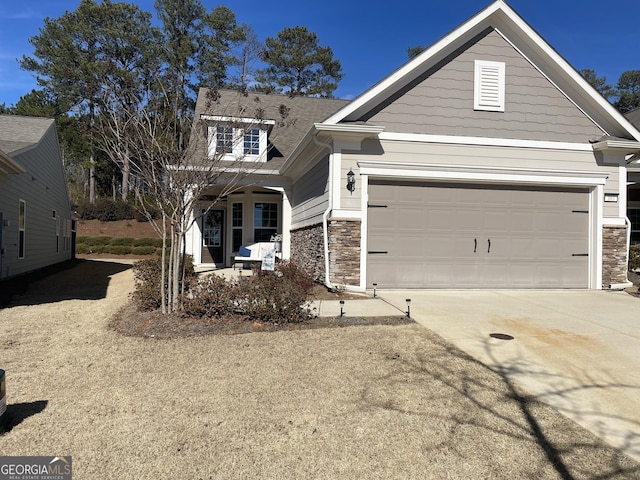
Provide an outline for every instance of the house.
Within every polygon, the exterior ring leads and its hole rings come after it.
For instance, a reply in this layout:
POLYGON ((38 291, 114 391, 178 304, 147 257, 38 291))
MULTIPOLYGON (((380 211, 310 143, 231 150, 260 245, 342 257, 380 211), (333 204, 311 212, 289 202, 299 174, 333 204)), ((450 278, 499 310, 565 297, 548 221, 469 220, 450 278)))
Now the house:
POLYGON ((44 118, 0 115, 0 281, 72 258, 72 220, 62 162, 54 120, 44 118))
MULTIPOLYGON (((268 159, 253 179, 261 190, 246 189, 240 208, 230 197, 219 219, 224 225, 223 264, 241 243, 260 240, 277 231, 283 238, 283 254, 310 266, 326 284, 361 292, 375 285, 379 288, 620 288, 626 286, 629 226, 626 217, 627 157, 640 152, 640 132, 584 80, 581 75, 502 0, 493 3, 347 105, 331 103, 311 121, 307 110, 296 140, 289 139, 277 162, 268 159)), ((206 226, 192 231, 190 248, 199 264, 208 262, 197 250, 207 242, 206 226)), ((223 140, 220 126, 210 136, 210 145, 223 140)), ((272 124, 283 123, 278 115, 261 110, 272 124)), ((200 112, 200 117, 223 118, 214 111, 200 112)), ((261 132, 268 144, 271 133, 266 125, 261 132)))
MULTIPOLYGON (((627 168, 628 174, 627 183, 628 181, 627 198, 627 217, 629 218, 631 230, 630 235, 630 243, 633 245, 640 245, 640 156, 634 156, 629 159, 627 168)), ((638 129, 640 129, 640 107, 625 114, 626 118, 638 129)))

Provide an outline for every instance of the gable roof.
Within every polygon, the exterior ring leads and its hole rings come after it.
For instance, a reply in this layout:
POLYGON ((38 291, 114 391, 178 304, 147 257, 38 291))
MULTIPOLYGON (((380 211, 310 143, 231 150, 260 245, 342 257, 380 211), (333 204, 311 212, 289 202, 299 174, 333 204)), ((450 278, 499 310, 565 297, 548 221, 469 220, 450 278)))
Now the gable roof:
POLYGON ((9 155, 15 155, 20 153, 26 149, 34 146, 38 144, 48 130, 56 122, 52 119, 37 117, 31 117, 12 115, 0 115, 0 149, 9 155))
POLYGON ((640 132, 584 79, 579 73, 512 9, 502 0, 497 0, 367 91, 325 121, 329 124, 359 121, 363 115, 416 81, 427 71, 435 67, 475 38, 489 29, 495 29, 525 58, 554 84, 576 106, 608 135, 612 136, 640 141, 640 132))
POLYGON ((292 97, 276 94, 248 93, 244 94, 236 90, 215 90, 203 88, 199 90, 195 111, 196 118, 209 115, 222 116, 234 118, 240 117, 254 119, 271 120, 274 124, 269 136, 269 157, 267 163, 268 168, 278 169, 290 155, 303 137, 315 122, 322 121, 346 105, 350 101, 337 99, 298 96, 292 97))

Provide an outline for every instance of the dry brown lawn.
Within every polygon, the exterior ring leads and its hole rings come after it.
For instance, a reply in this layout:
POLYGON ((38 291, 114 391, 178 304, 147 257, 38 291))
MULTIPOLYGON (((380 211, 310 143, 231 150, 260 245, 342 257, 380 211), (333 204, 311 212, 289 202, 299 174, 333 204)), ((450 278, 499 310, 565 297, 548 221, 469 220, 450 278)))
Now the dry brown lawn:
POLYGON ((0 312, 0 368, 6 369, 8 402, 13 428, 0 439, 0 455, 72 455, 76 479, 226 479, 263 478, 296 479, 380 478, 389 479, 551 479, 640 478, 640 466, 549 407, 531 401, 518 388, 465 355, 423 327, 415 325, 354 327, 164 339, 121 336, 107 327, 112 317, 126 302, 132 286, 132 272, 118 262, 86 261, 37 283, 0 312))

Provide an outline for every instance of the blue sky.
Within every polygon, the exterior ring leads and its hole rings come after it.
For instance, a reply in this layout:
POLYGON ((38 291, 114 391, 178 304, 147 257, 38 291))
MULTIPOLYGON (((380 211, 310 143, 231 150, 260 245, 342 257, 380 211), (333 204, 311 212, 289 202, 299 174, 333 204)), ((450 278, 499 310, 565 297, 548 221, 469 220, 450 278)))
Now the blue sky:
MULTIPOLYGON (((489 4, 490 0, 397 0, 393 2, 370 0, 321 0, 302 7, 300 0, 237 0, 231 1, 201 0, 208 9, 222 3, 234 11, 239 22, 251 24, 262 42, 268 36, 275 36, 282 28, 301 25, 316 33, 321 45, 332 47, 335 58, 341 61, 345 75, 334 95, 341 98, 354 98, 405 63, 407 46, 432 44, 489 4)), ((640 69, 640 30, 636 21, 640 16, 640 0, 632 0, 510 0, 509 4, 544 38, 577 69, 592 68, 601 76, 605 75, 609 83, 615 84, 622 71, 640 69)), ((24 54, 31 55, 33 50, 27 39, 39 33, 45 17, 56 18, 68 10, 75 10, 80 0, 3 0, 0 6, 0 104, 12 105, 22 96, 37 87, 32 74, 21 70, 16 60, 24 54)), ((153 0, 135 0, 142 9, 153 12, 153 0)))

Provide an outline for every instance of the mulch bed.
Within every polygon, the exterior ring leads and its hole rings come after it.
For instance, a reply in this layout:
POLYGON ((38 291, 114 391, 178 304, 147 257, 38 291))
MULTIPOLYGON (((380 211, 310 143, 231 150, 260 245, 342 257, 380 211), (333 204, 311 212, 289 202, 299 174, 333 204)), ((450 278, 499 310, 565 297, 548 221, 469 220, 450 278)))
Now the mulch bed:
POLYGON ((157 311, 151 312, 141 312, 131 303, 122 309, 118 313, 110 323, 110 327, 119 333, 128 336, 138 336, 152 338, 171 338, 210 335, 231 335, 249 333, 306 330, 312 329, 378 325, 403 325, 415 323, 412 319, 402 316, 366 317, 319 317, 307 319, 294 323, 276 323, 253 321, 239 315, 230 315, 219 318, 201 318, 183 317, 177 314, 163 314, 157 311))

